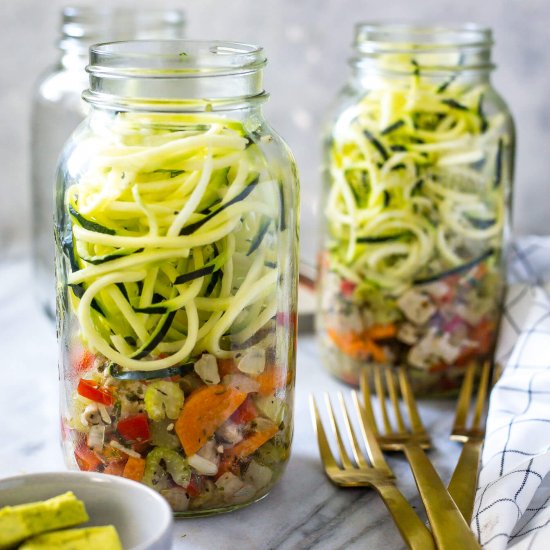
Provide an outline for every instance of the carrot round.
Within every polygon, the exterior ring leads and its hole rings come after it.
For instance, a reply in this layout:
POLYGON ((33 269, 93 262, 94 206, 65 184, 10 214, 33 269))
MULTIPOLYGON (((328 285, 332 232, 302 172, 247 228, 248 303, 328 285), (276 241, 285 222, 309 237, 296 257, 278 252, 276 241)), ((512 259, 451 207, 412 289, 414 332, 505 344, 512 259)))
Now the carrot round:
POLYGON ((181 442, 187 457, 195 454, 224 422, 231 416, 247 397, 247 393, 221 385, 202 386, 194 391, 186 400, 175 426, 175 430, 181 442))
POLYGON ((259 387, 258 391, 261 395, 266 396, 273 394, 276 390, 286 387, 290 373, 286 369, 278 367, 275 365, 268 365, 263 372, 255 377, 256 381, 259 383, 259 387))
POLYGON ((365 331, 366 336, 374 340, 393 338, 397 333, 397 329, 396 325, 392 324, 387 324, 385 325, 379 324, 372 326, 365 331))
POLYGON ((240 459, 245 458, 253 453, 273 437, 275 436, 278 431, 278 426, 274 423, 260 430, 261 431, 256 431, 231 448, 227 449, 224 454, 224 458, 229 459, 240 459))
POLYGON ((130 456, 127 461, 124 467, 122 474, 123 477, 136 481, 141 481, 143 477, 146 463, 145 459, 130 456))

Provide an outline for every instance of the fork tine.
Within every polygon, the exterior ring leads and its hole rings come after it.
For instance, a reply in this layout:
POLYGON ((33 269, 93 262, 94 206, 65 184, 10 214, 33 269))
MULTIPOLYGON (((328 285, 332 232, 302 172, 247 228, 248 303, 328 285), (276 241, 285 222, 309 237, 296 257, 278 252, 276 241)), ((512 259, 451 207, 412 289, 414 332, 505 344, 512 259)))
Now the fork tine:
POLYGON ((359 402, 358 396, 356 391, 352 391, 352 397, 356 412, 360 420, 360 425, 363 437, 370 460, 374 468, 379 468, 387 474, 393 477, 395 476, 387 464, 384 458, 380 447, 371 426, 368 421, 364 408, 362 408, 359 402))
POLYGON ((410 385, 409 380, 404 367, 400 367, 398 370, 398 376, 401 393, 406 404, 408 412, 410 424, 413 432, 417 434, 425 434, 425 429, 422 423, 412 389, 410 385))
POLYGON ((400 407, 398 395, 393 372, 389 367, 385 371, 386 384, 392 405, 393 405, 394 414, 398 428, 398 432, 405 433, 406 429, 400 407))
POLYGON ((338 392, 338 397, 348 434, 350 440, 352 444, 352 448, 353 454, 358 465, 362 468, 368 468, 369 466, 364 457, 362 451, 360 447, 354 430, 351 424, 347 407, 344 400, 342 392, 338 392))
POLYGON ((330 448, 321 420, 315 399, 310 393, 310 408, 315 432, 317 436, 318 444, 322 461, 325 467, 325 468, 330 467, 339 468, 339 467, 330 448))
POLYGON ((366 368, 362 370, 360 377, 360 388, 363 399, 363 403, 362 405, 370 426, 372 427, 372 431, 378 436, 379 433, 371 402, 372 398, 370 389, 369 385, 368 372, 366 368))
POLYGON ((490 371, 490 361, 485 361, 483 365, 478 389, 472 427, 476 431, 479 427, 488 391, 488 386, 490 371))
POLYGON ((453 428, 453 432, 461 429, 465 429, 468 412, 472 395, 475 370, 475 366, 472 362, 467 368, 466 372, 460 391, 456 409, 456 413, 453 428))
POLYGON ((383 419, 384 429, 386 434, 390 434, 392 431, 392 427, 389 418, 386 405, 385 393, 380 369, 379 367, 375 367, 374 372, 374 377, 375 387, 383 419))
POLYGON ((355 467, 350 460, 343 442, 340 431, 337 425, 334 413, 329 395, 325 392, 325 397, 326 405, 329 415, 330 422, 332 426, 333 432, 336 438, 338 449, 340 456, 341 461, 344 469, 350 469, 355 467))

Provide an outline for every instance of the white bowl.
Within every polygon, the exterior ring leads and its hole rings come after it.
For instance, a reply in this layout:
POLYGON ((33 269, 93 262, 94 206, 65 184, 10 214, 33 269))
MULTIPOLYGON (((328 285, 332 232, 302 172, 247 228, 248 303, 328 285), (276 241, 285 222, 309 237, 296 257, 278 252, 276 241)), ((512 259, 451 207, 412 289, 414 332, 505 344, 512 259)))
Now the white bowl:
POLYGON ((124 550, 169 550, 172 546, 172 536, 173 522, 172 511, 167 502, 155 491, 139 483, 115 476, 97 473, 73 472, 58 472, 21 475, 0 480, 0 507, 20 504, 47 499, 71 490, 76 496, 84 502, 91 520, 84 526, 114 525, 120 537, 124 550))

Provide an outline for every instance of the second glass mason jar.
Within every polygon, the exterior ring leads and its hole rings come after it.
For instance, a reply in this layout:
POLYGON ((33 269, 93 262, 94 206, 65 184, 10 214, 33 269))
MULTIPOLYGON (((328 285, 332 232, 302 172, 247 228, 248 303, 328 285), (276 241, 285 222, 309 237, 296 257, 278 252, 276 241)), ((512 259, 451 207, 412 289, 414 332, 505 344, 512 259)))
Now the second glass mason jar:
POLYGON ((183 38, 185 23, 183 11, 174 9, 150 9, 117 7, 69 6, 62 10, 61 34, 58 46, 61 55, 56 63, 42 75, 36 85, 33 97, 31 125, 32 244, 35 291, 40 303, 48 315, 53 319, 55 315, 54 250, 52 237, 53 197, 56 164, 64 144, 86 115, 87 108, 81 97, 83 90, 87 87, 88 79, 85 69, 88 59, 88 49, 93 43, 134 39, 171 39, 183 38))
POLYGON ((505 277, 504 254, 508 235, 514 151, 514 127, 506 104, 490 84, 492 38, 490 30, 474 26, 424 28, 406 25, 358 24, 351 80, 342 92, 325 141, 324 160, 323 241, 320 259, 318 330, 325 364, 332 373, 350 384, 357 384, 361 370, 368 365, 407 366, 415 390, 423 395, 451 392, 459 386, 466 365, 491 359, 499 321, 505 277))
POLYGON ((92 46, 89 68, 90 88, 84 95, 92 110, 64 150, 58 173, 55 223, 63 440, 67 462, 71 467, 120 475, 152 486, 168 499, 177 515, 202 515, 235 509, 265 496, 281 474, 288 459, 291 439, 295 358, 296 312, 298 179, 291 152, 263 118, 262 106, 268 97, 261 86, 265 58, 261 48, 237 43, 189 41, 134 41, 92 46))

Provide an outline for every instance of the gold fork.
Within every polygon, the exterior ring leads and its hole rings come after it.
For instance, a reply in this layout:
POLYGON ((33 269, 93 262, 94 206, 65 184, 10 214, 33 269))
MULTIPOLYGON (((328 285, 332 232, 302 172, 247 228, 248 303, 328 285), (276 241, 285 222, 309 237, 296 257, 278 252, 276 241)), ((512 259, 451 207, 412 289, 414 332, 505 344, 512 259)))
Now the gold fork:
POLYGON ((354 407, 361 421, 360 425, 369 460, 364 454, 360 446, 351 422, 342 394, 338 394, 344 420, 355 461, 350 459, 343 442, 335 417, 330 398, 325 394, 327 408, 331 425, 335 436, 340 458, 340 465, 335 459, 330 448, 321 420, 315 399, 310 395, 311 412, 319 449, 325 472, 332 482, 341 487, 352 487, 369 486, 377 491, 393 518, 404 540, 412 550, 430 550, 435 549, 433 538, 429 531, 402 494, 395 485, 395 477, 386 462, 369 423, 364 417, 364 410, 360 407, 356 392, 352 392, 354 407))
MULTIPOLYGON (((467 427, 467 421, 473 394, 473 385, 477 367, 473 364, 467 368, 458 399, 455 418, 451 436, 452 440, 464 442, 463 448, 448 487, 450 493, 465 519, 469 524, 472 516, 476 489, 479 462, 485 431, 485 413, 489 386, 490 370, 490 362, 486 361, 482 366, 472 422, 467 427)), ((495 370, 495 379, 498 377, 495 370)))
MULTIPOLYGON (((415 441, 424 449, 429 449, 431 445, 431 440, 423 425, 414 400, 414 396, 404 369, 399 369, 397 375, 400 389, 408 409, 410 429, 406 427, 399 405, 399 399, 393 379, 393 375, 391 369, 385 369, 385 378, 397 425, 397 430, 393 429, 388 412, 385 399, 379 398, 380 409, 384 428, 384 434, 379 431, 372 406, 368 378, 368 371, 364 370, 360 378, 360 386, 364 399, 363 405, 368 421, 376 436, 382 450, 387 451, 399 451, 403 449, 403 443, 415 441)), ((373 368, 373 379, 375 390, 378 396, 385 396, 383 376, 380 368, 373 368)))
MULTIPOLYGON (((386 392, 382 383, 382 376, 379 368, 374 368, 375 388, 385 425, 386 435, 395 438, 394 448, 404 452, 410 465, 430 522, 434 539, 438 548, 448 550, 480 549, 480 547, 474 535, 421 446, 419 436, 422 426, 415 399, 404 368, 398 369, 399 388, 402 398, 400 400, 394 373, 391 369, 385 369, 385 380, 398 430, 393 428, 386 407, 386 392), (407 428, 400 404, 401 400, 405 402, 409 415, 409 422, 412 429, 407 428)), ((372 398, 369 387, 367 371, 363 371, 361 378, 361 386, 366 410, 372 410, 372 398)), ((374 422, 374 416, 367 413, 363 416, 367 422, 374 422)))

